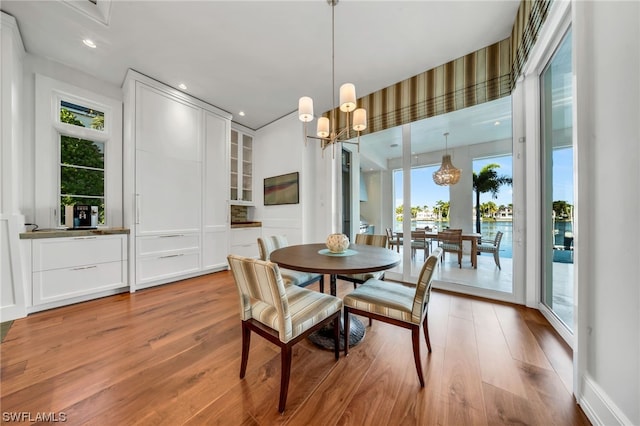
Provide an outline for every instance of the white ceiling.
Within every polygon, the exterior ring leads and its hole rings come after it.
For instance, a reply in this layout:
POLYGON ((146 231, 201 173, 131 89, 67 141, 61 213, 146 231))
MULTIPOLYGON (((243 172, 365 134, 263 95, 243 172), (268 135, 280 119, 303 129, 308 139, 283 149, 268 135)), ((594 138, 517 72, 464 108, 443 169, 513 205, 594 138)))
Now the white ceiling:
MULTIPOLYGON (((63 63, 117 86, 122 84, 126 71, 130 68, 177 88, 179 83, 187 84, 186 92, 233 114, 234 121, 255 130, 297 109, 297 99, 305 94, 314 98, 316 115, 331 108, 331 8, 325 0, 271 1, 112 1, 105 24, 82 13, 70 3, 89 9, 96 7, 87 0, 65 1, 2 0, 0 9, 16 18, 27 52, 63 63), (97 49, 88 49, 82 42, 87 37, 96 42, 97 49), (239 111, 245 111, 246 117, 238 116, 239 111)), ((341 0, 336 7, 336 45, 335 60, 336 86, 348 81, 355 84, 360 97, 508 37, 519 5, 519 0, 467 1, 373 1, 341 0)), ((442 128, 432 131, 434 142, 442 144, 442 128)), ((110 6, 98 0, 100 7, 110 6)))

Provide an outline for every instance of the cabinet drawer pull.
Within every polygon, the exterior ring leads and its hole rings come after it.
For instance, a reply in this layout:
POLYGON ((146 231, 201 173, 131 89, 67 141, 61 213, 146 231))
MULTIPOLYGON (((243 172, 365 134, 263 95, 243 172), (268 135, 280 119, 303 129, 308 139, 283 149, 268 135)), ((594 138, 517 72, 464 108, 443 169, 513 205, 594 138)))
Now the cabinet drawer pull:
POLYGON ((96 264, 91 266, 82 267, 72 268, 71 270, 75 271, 82 270, 97 268, 96 264))
POLYGON ((182 253, 180 254, 174 254, 170 255, 160 256, 161 259, 168 258, 170 258, 184 256, 184 254, 182 253))
POLYGON ((182 234, 177 234, 175 235, 163 235, 158 237, 161 238, 170 238, 179 237, 183 237, 186 235, 182 234))
POLYGON ((95 236, 86 236, 82 237, 75 237, 72 239, 77 240, 81 240, 94 239, 98 238, 95 236))

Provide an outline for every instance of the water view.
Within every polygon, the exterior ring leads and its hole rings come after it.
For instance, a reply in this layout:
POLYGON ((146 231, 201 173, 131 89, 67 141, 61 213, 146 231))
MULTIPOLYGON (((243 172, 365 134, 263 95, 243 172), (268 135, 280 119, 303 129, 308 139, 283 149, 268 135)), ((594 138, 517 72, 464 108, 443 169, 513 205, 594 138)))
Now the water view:
MULTIPOLYGON (((573 257, 570 252, 573 250, 573 243, 572 222, 568 221, 556 221, 554 224, 554 253, 553 262, 573 263, 573 257)), ((513 225, 511 221, 489 221, 485 222, 481 222, 481 233, 484 240, 493 240, 498 231, 503 232, 499 253, 501 258, 512 258, 513 236, 513 225)), ((412 221, 412 229, 419 228, 429 227, 435 230, 448 227, 448 222, 426 221, 412 221)), ((402 221, 395 222, 395 231, 402 232, 402 221)))

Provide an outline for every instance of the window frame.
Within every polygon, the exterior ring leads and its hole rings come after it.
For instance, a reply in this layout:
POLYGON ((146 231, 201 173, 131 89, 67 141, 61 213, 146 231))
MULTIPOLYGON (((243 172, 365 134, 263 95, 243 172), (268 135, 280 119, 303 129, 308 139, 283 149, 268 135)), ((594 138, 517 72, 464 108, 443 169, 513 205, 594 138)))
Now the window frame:
POLYGON ((95 92, 44 76, 36 74, 35 135, 35 221, 40 227, 55 228, 64 227, 61 221, 63 214, 60 210, 61 184, 61 137, 66 136, 104 143, 104 223, 98 227, 122 227, 122 101, 95 92), (100 130, 65 123, 60 121, 61 100, 67 102, 94 109, 104 113, 104 128, 100 130))

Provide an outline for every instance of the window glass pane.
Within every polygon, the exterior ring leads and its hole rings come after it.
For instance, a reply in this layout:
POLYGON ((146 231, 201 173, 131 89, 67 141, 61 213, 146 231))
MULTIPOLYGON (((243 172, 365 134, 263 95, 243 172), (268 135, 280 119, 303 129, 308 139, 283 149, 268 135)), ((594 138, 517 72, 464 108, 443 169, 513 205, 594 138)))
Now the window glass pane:
POLYGON ((95 170, 63 165, 61 167, 61 181, 60 192, 62 196, 67 195, 72 196, 76 195, 91 196, 104 196, 104 171, 100 170, 95 170))
POLYGON ((61 164, 89 167, 99 169, 104 169, 104 143, 97 142, 93 141, 65 136, 61 136, 61 164))
POLYGON ((66 225, 66 212, 64 207, 79 204, 97 206, 98 210, 98 219, 96 225, 104 224, 105 214, 104 196, 105 192, 104 143, 60 135, 60 159, 61 157, 59 186, 60 202, 60 225, 66 225))
MULTIPOLYGON (((432 176, 434 172, 438 170, 439 165, 429 166, 412 167, 411 172, 411 181, 418 183, 411 186, 411 196, 412 204, 411 209, 412 225, 412 229, 429 227, 435 230, 439 229, 443 229, 448 226, 449 200, 449 192, 448 187, 439 186, 434 183, 432 176)), ((395 221, 393 231, 402 231, 403 212, 404 208, 402 196, 403 192, 403 170, 394 170, 394 190, 396 197, 396 201, 394 207, 394 213, 395 221)))
POLYGON ((98 111, 84 106, 78 105, 65 101, 60 101, 60 121, 64 123, 75 125, 81 127, 89 128, 102 131, 104 130, 104 112, 98 111))
POLYGON ((574 301, 574 236, 573 232, 574 206, 573 194, 574 190, 573 137, 573 109, 572 34, 570 29, 540 76, 541 89, 542 125, 541 167, 542 185, 542 249, 542 302, 562 321, 569 331, 573 331, 574 301))

